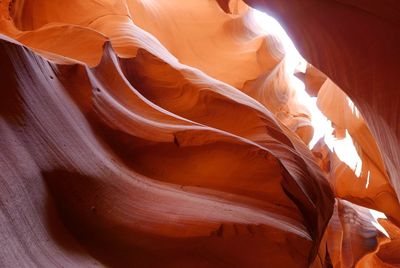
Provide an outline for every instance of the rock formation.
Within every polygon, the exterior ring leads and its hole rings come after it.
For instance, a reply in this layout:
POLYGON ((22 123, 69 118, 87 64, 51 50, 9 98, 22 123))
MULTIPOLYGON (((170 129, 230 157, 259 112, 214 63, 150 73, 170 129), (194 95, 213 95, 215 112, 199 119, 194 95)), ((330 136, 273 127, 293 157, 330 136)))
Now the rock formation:
POLYGON ((396 69, 399 56, 394 52, 400 41, 398 4, 387 0, 387 5, 363 4, 359 1, 321 1, 159 0, 1 0, 0 5, 0 171, 0 267, 9 267, 395 267, 399 266, 400 211, 399 202, 400 133, 398 113, 400 97, 396 90, 396 69), (314 130, 312 113, 292 81, 301 78, 309 95, 317 96, 317 104, 322 113, 333 123, 335 145, 330 146, 322 139, 310 150, 314 130), (304 70, 290 60, 282 39, 271 31, 264 30, 254 20, 254 8, 264 10, 281 21, 308 63, 304 70), (363 166, 352 166, 341 159, 340 143, 349 139, 363 166))

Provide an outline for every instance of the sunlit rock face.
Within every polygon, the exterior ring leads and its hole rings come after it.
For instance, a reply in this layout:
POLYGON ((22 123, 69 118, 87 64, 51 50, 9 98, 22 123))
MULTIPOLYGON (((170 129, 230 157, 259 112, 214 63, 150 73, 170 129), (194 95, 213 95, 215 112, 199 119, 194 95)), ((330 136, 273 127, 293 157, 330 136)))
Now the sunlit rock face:
POLYGON ((399 267, 400 212, 398 199, 399 153, 399 120, 397 114, 400 96, 395 90, 394 79, 398 55, 390 52, 399 44, 398 23, 395 7, 377 9, 372 5, 321 4, 317 1, 279 1, 149 0, 2 0, 0 4, 0 117, 0 267, 285 267, 399 267), (283 23, 308 63, 297 52, 287 36, 281 34, 274 21, 250 6, 270 13, 283 23), (353 22, 350 27, 330 25, 329 17, 344 17, 339 23, 353 22), (371 33, 389 34, 382 42, 372 41, 371 33), (359 33, 361 44, 350 42, 352 31, 359 33), (329 126, 319 129, 315 118, 323 118, 329 126), (367 10, 374 10, 374 16, 363 14, 367 10), (370 30, 360 25, 367 22, 370 30), (319 17, 322 23, 313 23, 319 17))

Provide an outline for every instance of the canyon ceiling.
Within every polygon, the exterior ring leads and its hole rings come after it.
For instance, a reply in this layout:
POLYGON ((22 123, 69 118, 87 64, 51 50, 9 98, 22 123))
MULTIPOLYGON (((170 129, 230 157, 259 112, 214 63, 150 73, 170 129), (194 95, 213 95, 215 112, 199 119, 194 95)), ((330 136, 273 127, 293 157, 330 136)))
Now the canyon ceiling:
POLYGON ((400 1, 391 0, 67 0, 0 0, 0 267, 400 267, 400 82, 400 1), (260 25, 254 14, 260 11, 274 17, 284 28, 303 58, 290 58, 283 39, 266 25, 260 25), (313 109, 302 100, 300 83, 315 101, 318 108, 330 123, 333 131, 312 144, 316 131, 313 109), (359 161, 354 166, 343 159, 351 148, 359 161))

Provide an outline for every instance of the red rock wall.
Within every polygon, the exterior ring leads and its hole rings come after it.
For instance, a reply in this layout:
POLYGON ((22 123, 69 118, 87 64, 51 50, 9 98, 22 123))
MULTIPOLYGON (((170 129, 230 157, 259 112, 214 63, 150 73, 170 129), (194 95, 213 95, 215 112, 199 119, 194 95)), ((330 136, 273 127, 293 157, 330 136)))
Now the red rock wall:
MULTIPOLYGON (((17 0, 0 2, 0 82, 0 133, 0 266, 9 267, 78 267, 82 266, 151 267, 322 267, 330 262, 337 267, 397 262, 395 257, 398 209, 396 175, 399 130, 397 117, 387 111, 395 108, 399 100, 391 81, 396 56, 389 58, 389 50, 379 53, 378 48, 396 46, 397 35, 390 36, 381 43, 369 43, 363 58, 347 47, 346 31, 332 45, 321 14, 321 23, 303 34, 299 29, 314 23, 304 13, 317 10, 326 13, 326 21, 337 12, 352 13, 337 3, 295 5, 285 8, 282 2, 248 2, 256 7, 267 8, 283 22, 306 58, 335 82, 355 101, 365 119, 364 130, 352 134, 379 173, 370 191, 388 191, 387 197, 369 202, 369 193, 362 195, 355 189, 348 196, 340 195, 348 186, 335 187, 334 181, 340 181, 331 168, 319 164, 335 157, 332 153, 311 152, 307 147, 312 131, 310 112, 300 106, 289 81, 284 51, 277 37, 260 33, 251 17, 250 7, 239 1, 226 2, 204 1, 128 1, 122 0, 78 1, 17 0), (384 211, 390 219, 383 223, 391 234, 389 240, 371 226, 371 217, 366 207, 384 211), (334 211, 335 195, 362 206, 339 200, 334 211), (367 58, 375 63, 360 68, 367 58), (358 94, 362 88, 372 94, 358 94), (380 73, 384 61, 386 74, 380 73), (382 139, 379 130, 387 134, 382 139)), ((358 27, 368 16, 353 8, 358 16, 347 30, 361 31, 358 27)), ((309 83, 319 95, 329 79, 323 82, 309 83)), ((395 10, 383 9, 390 20, 386 23, 397 23, 395 10)), ((322 110, 332 111, 320 96, 322 110)), ((371 24, 370 34, 383 26, 371 24)), ((335 88, 334 95, 340 97, 340 88, 335 88)), ((358 32, 367 42, 373 39, 358 32)))

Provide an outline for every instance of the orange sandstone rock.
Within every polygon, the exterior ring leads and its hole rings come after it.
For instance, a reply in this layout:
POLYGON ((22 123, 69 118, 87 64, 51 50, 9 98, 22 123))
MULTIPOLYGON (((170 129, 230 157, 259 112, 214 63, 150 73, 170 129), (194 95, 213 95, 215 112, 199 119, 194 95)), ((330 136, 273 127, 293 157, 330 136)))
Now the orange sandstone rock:
MULTIPOLYGON (((394 46, 399 39, 391 36, 381 44, 362 43, 362 49, 370 48, 373 54, 364 53, 377 65, 364 65, 365 59, 353 53, 354 45, 346 38, 362 22, 368 21, 374 32, 383 22, 360 13, 357 4, 354 12, 359 20, 349 18, 352 13, 340 4, 300 4, 296 1, 286 7, 282 1, 252 1, 90 0, 86 1, 4 0, 0 2, 0 133, 0 267, 93 267, 323 267, 331 262, 335 267, 360 267, 371 265, 398 265, 394 253, 398 247, 397 227, 399 222, 397 169, 398 141, 398 120, 388 111, 395 108, 399 96, 393 93, 392 68, 384 75, 379 72, 384 60, 394 66, 386 51, 378 58, 378 48, 394 46), (288 28, 304 55, 310 62, 303 77, 308 91, 317 94, 320 108, 336 127, 336 137, 348 130, 365 164, 360 179, 320 141, 311 153, 307 146, 313 135, 310 110, 301 101, 291 81, 295 75, 288 62, 281 40, 273 34, 263 31, 255 22, 252 9, 247 3, 261 9, 269 8, 288 28), (339 34, 338 45, 345 53, 328 42, 337 33, 316 11, 326 11, 326 18, 342 12, 345 19, 356 22, 339 34), (391 235, 385 239, 372 223, 368 207, 384 212, 389 218, 381 223, 391 235), (345 97, 333 80, 355 101, 363 117, 355 116, 345 97), (322 20, 321 24, 312 24, 307 12, 322 20), (381 99, 375 96, 378 88, 388 86, 381 99), (368 189, 363 189, 367 173, 371 175, 368 189), (345 65, 344 56, 353 59, 350 66, 345 65), (346 77, 349 66, 358 71, 346 77), (367 74, 373 74, 373 88, 367 74), (371 96, 360 90, 371 90, 371 96), (382 102, 389 98, 386 109, 382 102)), ((397 25, 395 10, 376 9, 389 25, 397 25)))

